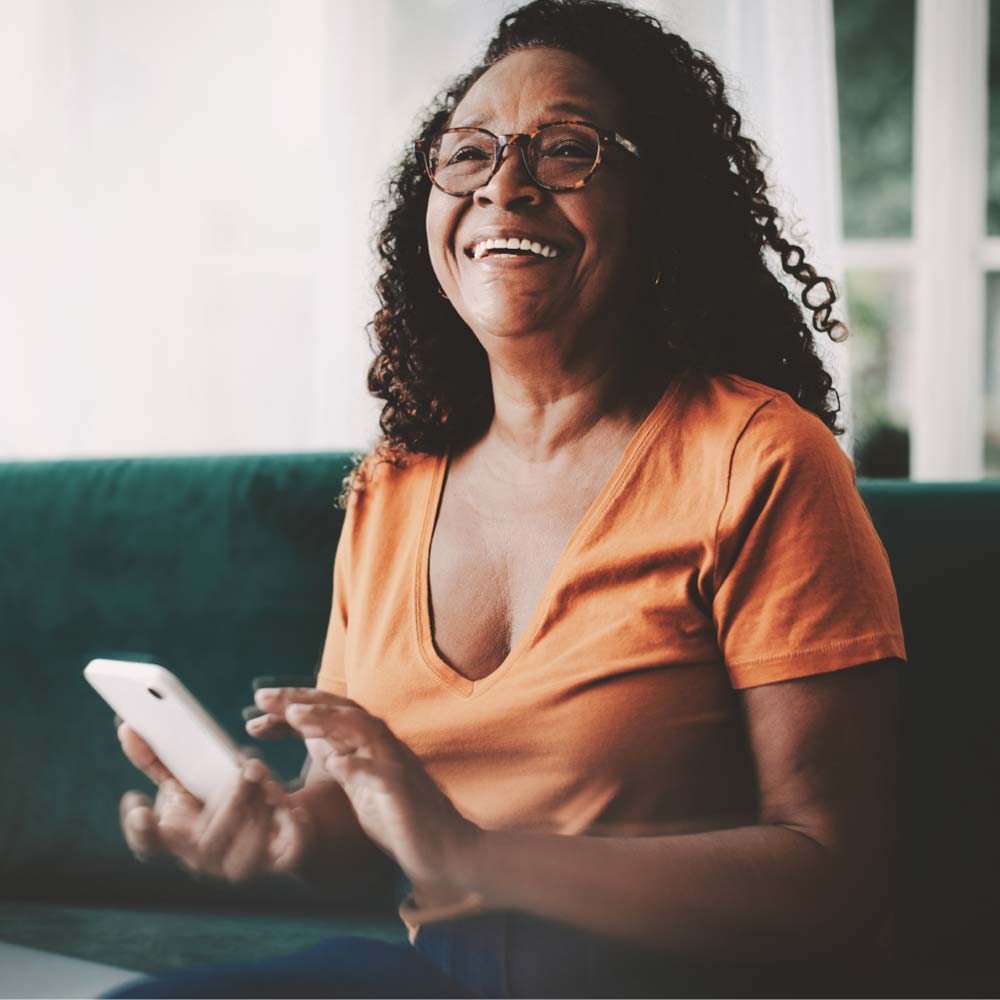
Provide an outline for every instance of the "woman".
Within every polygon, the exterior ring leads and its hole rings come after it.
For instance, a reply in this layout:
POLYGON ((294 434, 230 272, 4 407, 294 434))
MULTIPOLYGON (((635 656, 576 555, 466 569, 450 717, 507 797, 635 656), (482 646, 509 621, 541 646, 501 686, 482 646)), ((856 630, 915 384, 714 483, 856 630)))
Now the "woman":
POLYGON ((402 909, 414 946, 339 940, 279 961, 197 970, 127 991, 127 995, 605 995, 775 992, 804 960, 851 968, 874 956, 887 911, 897 670, 905 652, 888 564, 839 447, 831 386, 800 308, 764 264, 769 249, 799 284, 815 330, 837 336, 832 287, 781 234, 752 141, 744 137, 713 62, 647 15, 600 0, 539 0, 505 17, 481 64, 444 94, 397 173, 379 247, 384 266, 369 388, 384 401, 381 444, 352 477, 335 567, 333 609, 317 688, 257 691, 264 717, 247 725, 253 736, 300 735, 312 760, 306 787, 285 793, 253 759, 232 798, 211 813, 176 785, 133 731, 121 729, 125 753, 160 784, 156 805, 131 792, 122 801, 124 835, 140 857, 168 850, 194 871, 236 880, 281 870, 322 886, 375 847, 395 858, 415 887, 402 909), (820 283, 828 294, 819 306, 806 293, 820 283))

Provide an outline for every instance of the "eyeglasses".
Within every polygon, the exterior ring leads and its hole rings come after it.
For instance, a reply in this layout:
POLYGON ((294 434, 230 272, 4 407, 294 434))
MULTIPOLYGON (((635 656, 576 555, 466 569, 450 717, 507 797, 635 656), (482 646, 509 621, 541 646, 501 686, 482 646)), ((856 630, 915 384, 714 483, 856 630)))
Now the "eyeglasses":
POLYGON ((467 196, 487 184, 497 171, 505 148, 519 146, 526 172, 538 186, 551 191, 568 191, 581 188, 589 181, 602 161, 605 149, 617 145, 638 159, 639 151, 635 144, 616 132, 582 121, 561 121, 542 125, 530 132, 496 135, 485 129, 471 127, 446 129, 429 140, 418 140, 414 147, 432 183, 444 193, 457 197, 467 196))

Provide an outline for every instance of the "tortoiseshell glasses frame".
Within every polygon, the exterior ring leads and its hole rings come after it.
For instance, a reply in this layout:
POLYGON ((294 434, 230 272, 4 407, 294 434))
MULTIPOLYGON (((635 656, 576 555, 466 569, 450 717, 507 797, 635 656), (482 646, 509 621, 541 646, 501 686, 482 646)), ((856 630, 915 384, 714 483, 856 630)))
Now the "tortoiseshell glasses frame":
POLYGON ((500 167, 505 149, 518 145, 526 172, 534 183, 545 190, 563 192, 580 189, 587 184, 603 161, 605 150, 614 146, 621 148, 636 158, 640 157, 639 149, 632 141, 611 129, 607 129, 585 120, 562 120, 543 124, 528 132, 497 135, 486 129, 475 127, 467 127, 444 129, 430 139, 418 140, 414 143, 414 149, 431 183, 444 193, 456 197, 467 197, 490 182, 500 167), (562 126, 585 126, 597 136, 597 143, 593 161, 585 175, 568 185, 552 185, 541 180, 532 166, 529 151, 535 138, 546 130, 562 126), (451 190, 441 185, 436 177, 431 161, 432 151, 435 144, 439 144, 446 135, 475 134, 487 137, 491 141, 493 153, 491 168, 488 175, 478 179, 474 186, 461 190, 451 190))

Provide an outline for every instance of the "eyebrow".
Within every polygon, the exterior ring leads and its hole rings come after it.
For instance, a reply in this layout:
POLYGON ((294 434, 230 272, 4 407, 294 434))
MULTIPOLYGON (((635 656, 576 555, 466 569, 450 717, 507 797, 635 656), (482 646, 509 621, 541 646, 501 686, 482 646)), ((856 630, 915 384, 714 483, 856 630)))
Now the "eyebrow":
MULTIPOLYGON (((547 106, 542 119, 537 124, 558 120, 558 116, 567 115, 593 122, 593 110, 585 105, 571 102, 559 102, 547 106)), ((449 127, 483 127, 491 121, 491 116, 487 114, 479 114, 463 120, 463 124, 457 126, 453 120, 449 123, 449 127)))

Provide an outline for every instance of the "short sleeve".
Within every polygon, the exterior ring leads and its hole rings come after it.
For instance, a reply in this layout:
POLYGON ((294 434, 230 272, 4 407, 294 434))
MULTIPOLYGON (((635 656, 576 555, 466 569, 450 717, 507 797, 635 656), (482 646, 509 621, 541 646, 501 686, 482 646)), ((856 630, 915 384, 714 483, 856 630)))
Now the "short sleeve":
POLYGON ((315 687, 330 693, 345 696, 348 692, 345 671, 345 656, 348 619, 348 599, 352 543, 357 502, 356 491, 349 499, 335 555, 333 572, 332 605, 322 657, 315 687))
POLYGON ((732 451, 725 502, 717 524, 712 607, 718 641, 733 687, 739 689, 833 671, 884 658, 906 659, 896 594, 888 558, 856 486, 854 467, 824 423, 782 393, 761 404, 744 426, 732 451))

